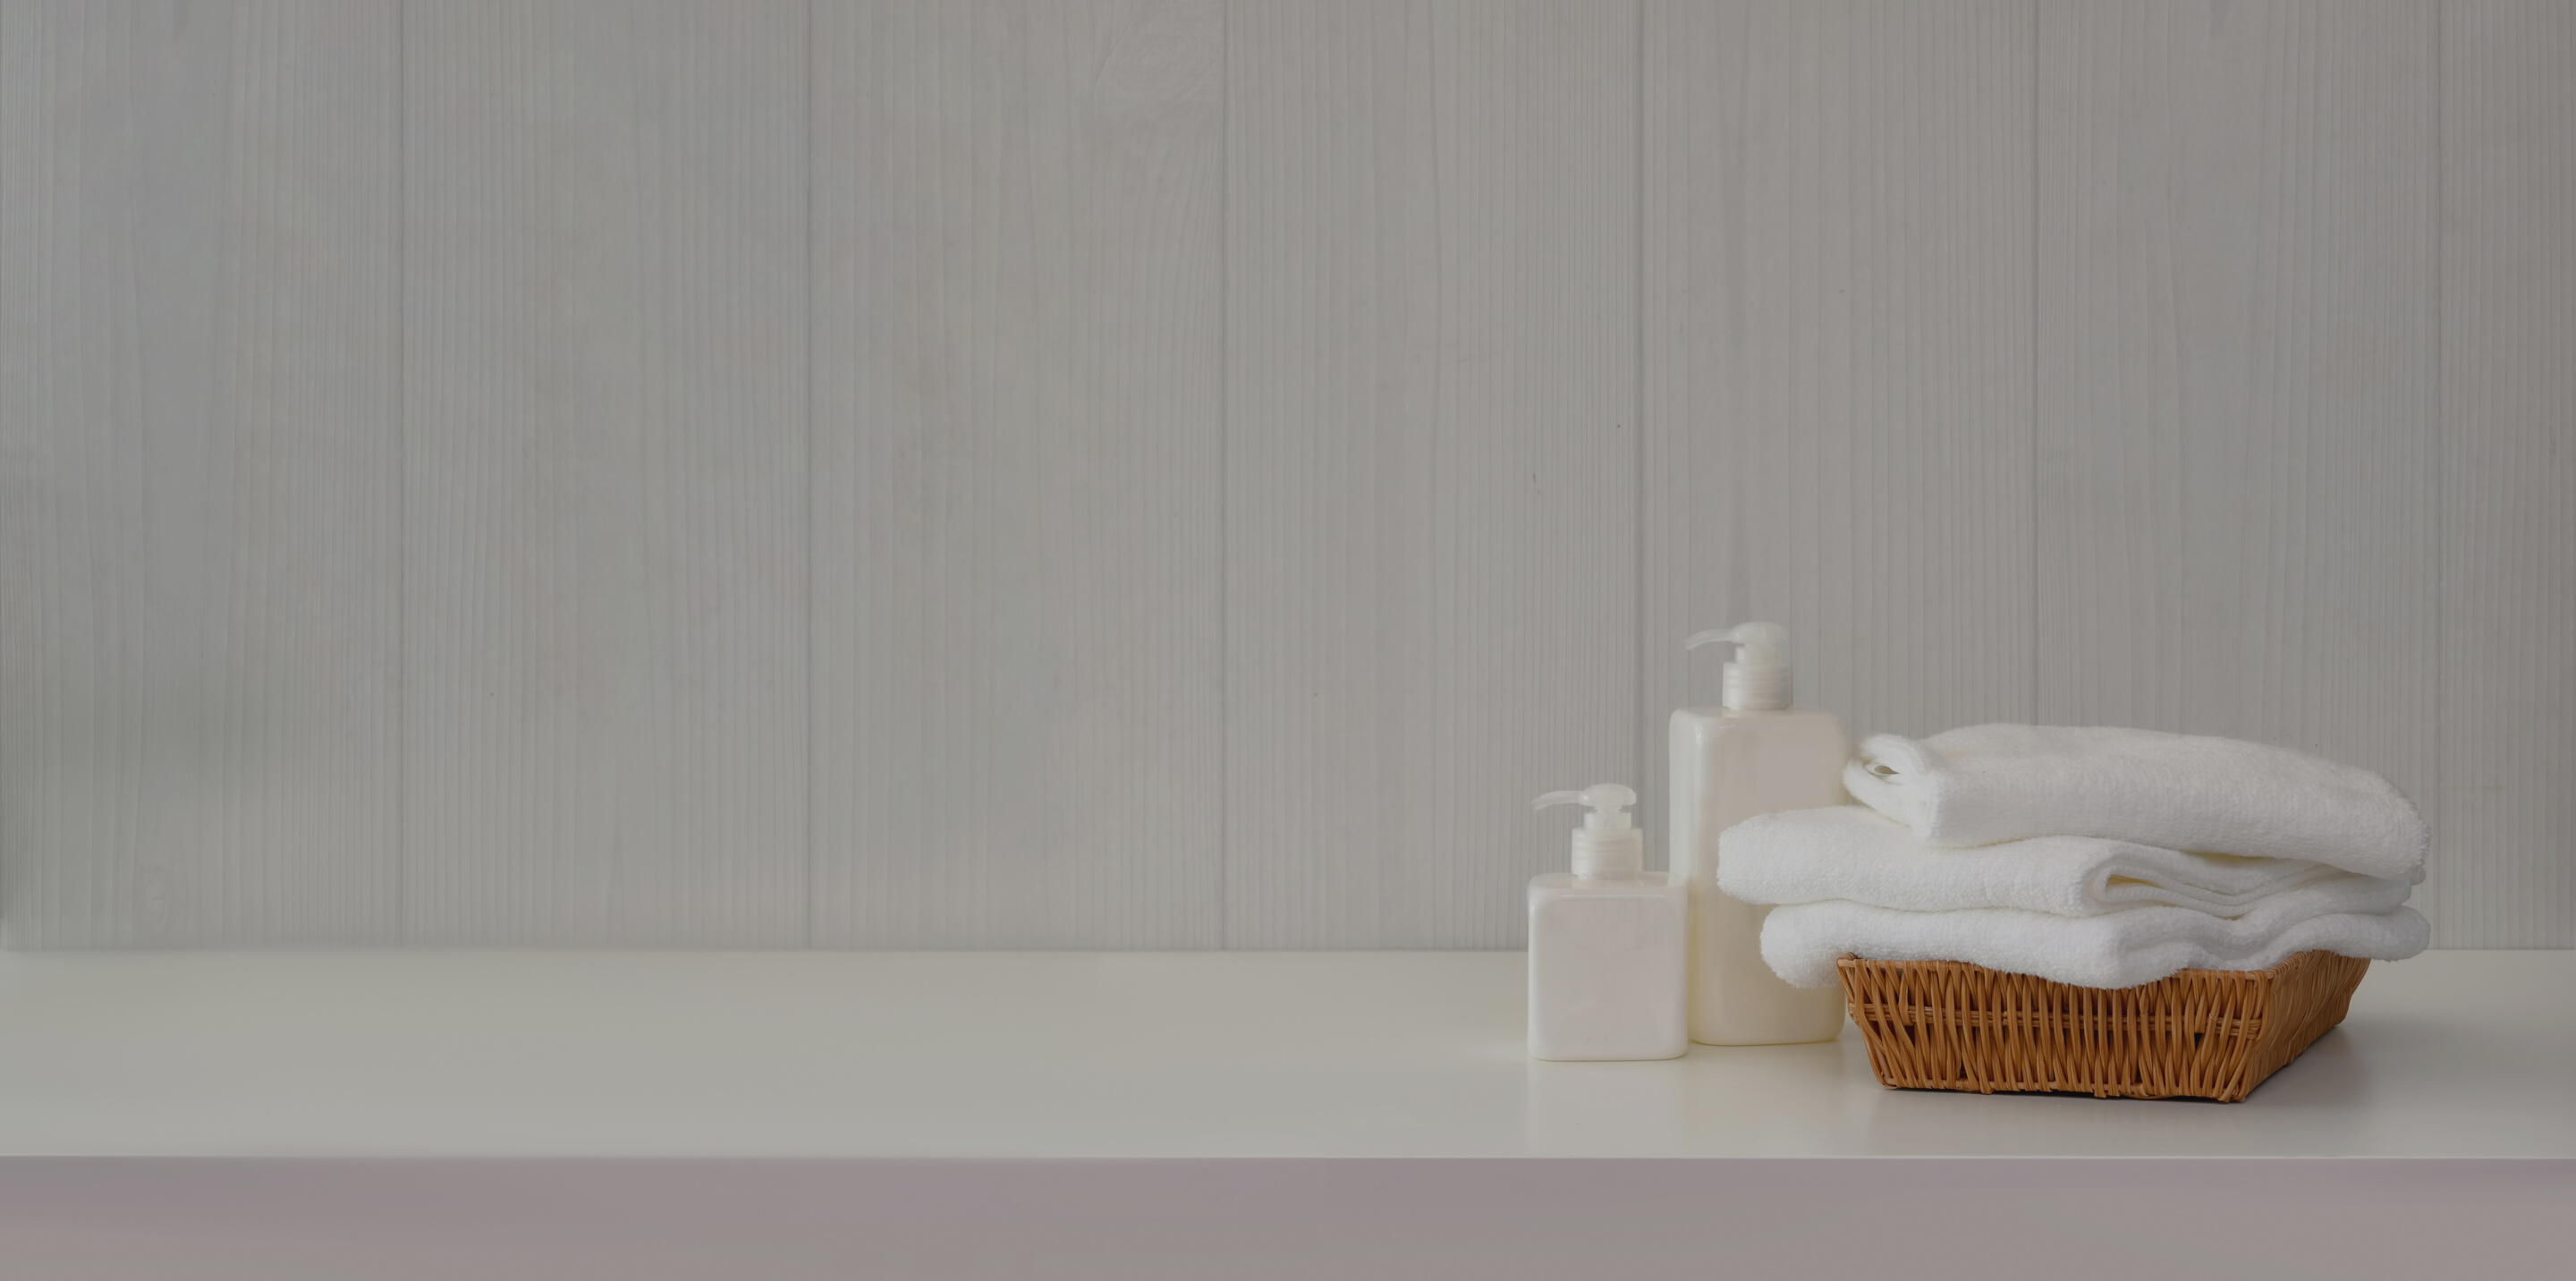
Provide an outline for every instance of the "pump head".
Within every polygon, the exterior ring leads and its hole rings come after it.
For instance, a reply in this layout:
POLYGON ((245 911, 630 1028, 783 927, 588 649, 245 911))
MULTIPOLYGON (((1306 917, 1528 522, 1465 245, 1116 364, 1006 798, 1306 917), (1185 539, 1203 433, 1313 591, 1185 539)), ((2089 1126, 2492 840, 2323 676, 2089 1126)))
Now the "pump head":
POLYGON ((1741 710, 1782 710, 1793 704, 1792 670, 1786 658, 1787 630, 1777 623, 1755 622, 1695 633, 1685 640, 1686 651, 1707 643, 1731 643, 1740 647, 1739 657, 1724 664, 1722 701, 1725 708, 1741 710))
POLYGON ((1582 804, 1591 808, 1583 827, 1573 834, 1573 871, 1576 876, 1592 877, 1633 875, 1643 870, 1643 832, 1633 827, 1627 809, 1638 800, 1634 790, 1615 783, 1600 783, 1579 791, 1560 791, 1544 794, 1534 800, 1534 810, 1561 804, 1582 804))

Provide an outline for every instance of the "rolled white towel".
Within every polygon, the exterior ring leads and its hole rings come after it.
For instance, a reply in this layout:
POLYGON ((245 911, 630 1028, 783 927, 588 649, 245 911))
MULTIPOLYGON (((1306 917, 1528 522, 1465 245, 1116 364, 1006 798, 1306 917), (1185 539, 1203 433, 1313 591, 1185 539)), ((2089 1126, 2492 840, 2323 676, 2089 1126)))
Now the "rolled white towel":
POLYGON ((2422 868, 2429 833, 2411 803, 2377 774, 2290 749, 2229 739, 2126 729, 1989 724, 1952 730, 1921 740, 1879 734, 1866 739, 1843 775, 1851 795, 1936 846, 1974 846, 2049 835, 2098 837, 2202 853, 2308 860, 2371 876, 2412 880, 2422 868))
POLYGON ((2161 903, 2220 916, 2239 916, 2275 894, 2305 886, 2316 887, 2325 912, 2384 912, 2406 902, 2412 881, 2361 876, 2316 862, 2194 854, 2102 838, 2045 836, 1969 848, 1946 849, 1925 844, 1903 825, 1861 806, 1847 805, 1760 815, 1729 828, 1720 835, 1719 886, 1727 895, 1755 904, 1794 904, 1836 899, 1919 912, 2008 907, 2068 916, 2088 916, 2161 903))
POLYGON ((2320 950, 2379 960, 2401 960, 2425 949, 2430 927, 2421 915, 2403 906, 2384 913, 2314 913, 2298 900, 2310 890, 2296 888, 2232 920, 2178 907, 2148 906, 2091 917, 2071 917, 2011 908, 1913 912, 1838 900, 1782 906, 1768 913, 1761 936, 1762 955, 1779 977, 1798 987, 1826 987, 1836 982, 1836 959, 1848 953, 1879 960, 1954 960, 2084 987, 2118 989, 2152 982, 2187 968, 2249 970, 2266 969, 2301 951, 2320 950))

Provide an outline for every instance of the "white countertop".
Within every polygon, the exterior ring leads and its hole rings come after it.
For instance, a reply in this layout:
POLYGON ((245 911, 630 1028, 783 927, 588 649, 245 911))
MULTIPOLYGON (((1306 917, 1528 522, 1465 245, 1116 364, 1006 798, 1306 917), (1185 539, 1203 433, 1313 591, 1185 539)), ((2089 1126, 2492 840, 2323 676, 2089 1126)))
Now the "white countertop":
POLYGON ((2576 1158, 2576 952, 2443 952, 2372 968, 2345 1022, 2241 1104, 1887 1091, 1873 1081, 1855 1030, 1824 1046, 1697 1048, 1680 1061, 1602 1064, 1535 1063, 1522 1054, 1522 957, 1516 953, 197 953, 0 954, 0 1156, 662 1157, 667 1158, 2246 1156, 2576 1158))

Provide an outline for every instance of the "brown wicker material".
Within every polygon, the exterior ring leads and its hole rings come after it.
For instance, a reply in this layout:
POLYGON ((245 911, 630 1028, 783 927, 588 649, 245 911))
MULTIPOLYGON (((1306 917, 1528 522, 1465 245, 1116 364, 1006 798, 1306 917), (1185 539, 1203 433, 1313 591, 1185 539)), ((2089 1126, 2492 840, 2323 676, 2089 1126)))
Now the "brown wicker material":
POLYGON ((2322 951, 2297 953, 2268 971, 2237 972, 2193 969, 2138 987, 2116 990, 2085 988, 1948 961, 1874 961, 1846 955, 1837 963, 1851 1015, 1862 1030, 1877 1078, 1888 1087, 1990 1092, 2088 1092, 2098 1097, 2163 1098, 2185 1096, 2238 1102, 2340 1021, 2370 962, 2322 951))

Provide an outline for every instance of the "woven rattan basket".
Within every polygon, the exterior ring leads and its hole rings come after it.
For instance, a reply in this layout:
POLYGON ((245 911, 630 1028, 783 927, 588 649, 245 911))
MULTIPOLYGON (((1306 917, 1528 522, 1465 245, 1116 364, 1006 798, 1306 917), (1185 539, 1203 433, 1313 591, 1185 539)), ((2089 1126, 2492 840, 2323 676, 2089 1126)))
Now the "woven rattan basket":
POLYGON ((2138 1098, 2197 1097, 2237 1102, 2342 1020, 2369 961, 2310 950, 2265 971, 2186 970, 2141 987, 2113 990, 2085 988, 1948 961, 1874 961, 1846 955, 1837 963, 1851 1014, 1863 1032, 1873 1070, 1886 1087, 1982 1092, 2075 1092, 2138 1098))

